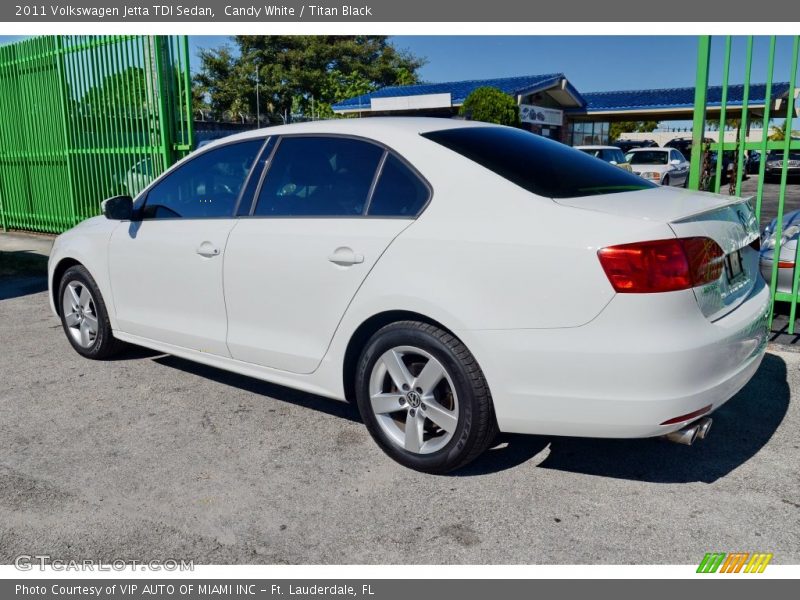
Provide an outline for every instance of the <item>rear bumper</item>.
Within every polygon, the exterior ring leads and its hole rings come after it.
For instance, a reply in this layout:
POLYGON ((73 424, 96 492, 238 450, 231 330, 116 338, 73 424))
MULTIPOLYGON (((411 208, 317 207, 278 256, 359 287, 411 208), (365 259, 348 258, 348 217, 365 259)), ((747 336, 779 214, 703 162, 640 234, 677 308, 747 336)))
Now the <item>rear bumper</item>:
POLYGON ((631 438, 659 436, 681 428, 685 422, 662 426, 665 421, 710 405, 715 410, 739 391, 757 371, 766 349, 769 290, 761 279, 751 294, 735 311, 712 323, 701 315, 691 291, 654 295, 618 295, 596 319, 583 327, 541 330, 504 330, 459 332, 482 366, 492 392, 499 428, 505 432, 552 435, 631 438))

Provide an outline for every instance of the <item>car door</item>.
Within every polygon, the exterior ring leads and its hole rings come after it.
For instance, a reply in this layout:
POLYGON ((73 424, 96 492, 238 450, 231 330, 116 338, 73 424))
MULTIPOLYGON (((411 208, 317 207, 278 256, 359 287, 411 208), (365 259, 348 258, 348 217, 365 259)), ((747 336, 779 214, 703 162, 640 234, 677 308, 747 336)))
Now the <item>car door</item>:
POLYGON ((674 169, 671 173, 671 181, 672 185, 683 186, 688 176, 688 163, 683 155, 677 149, 672 149, 670 152, 670 162, 677 161, 677 164, 674 165, 674 169))
POLYGON ((229 356, 226 344, 227 323, 222 286, 222 268, 227 238, 235 222, 232 215, 253 163, 264 143, 263 138, 228 144, 200 153, 164 176, 149 189, 137 211, 137 220, 123 223, 113 231, 109 246, 109 266, 113 300, 118 329, 123 332, 164 343, 223 356, 229 356))
POLYGON ((339 136, 290 136, 281 138, 267 166, 250 215, 241 217, 229 240, 225 259, 224 278, 225 299, 228 311, 228 346, 234 359, 296 373, 311 373, 317 368, 350 301, 369 272, 393 239, 412 223, 429 198, 429 187, 408 165, 381 146, 365 140, 339 136))

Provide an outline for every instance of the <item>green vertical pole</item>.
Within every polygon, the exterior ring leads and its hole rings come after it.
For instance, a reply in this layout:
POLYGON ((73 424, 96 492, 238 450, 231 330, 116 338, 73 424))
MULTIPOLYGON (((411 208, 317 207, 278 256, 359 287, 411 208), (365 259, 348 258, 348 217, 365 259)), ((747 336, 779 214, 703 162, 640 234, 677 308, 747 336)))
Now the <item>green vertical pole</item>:
POLYGON ((721 185, 722 166, 724 161, 722 159, 724 152, 725 132, 727 112, 727 101, 729 82, 730 63, 732 44, 732 36, 726 36, 724 62, 724 66, 721 96, 721 102, 719 122, 719 148, 717 152, 717 162, 715 172, 715 179, 712 191, 719 193, 721 185))
POLYGON ((184 75, 184 90, 186 106, 187 132, 187 138, 186 143, 189 147, 189 153, 194 147, 193 109, 192 102, 193 98, 192 93, 192 89, 190 68, 188 36, 182 36, 182 59, 184 75))
POLYGON ((698 190, 701 177, 703 138, 705 131, 705 116, 706 108, 711 36, 700 36, 698 40, 697 69, 695 88, 692 142, 693 149, 700 149, 699 153, 693 150, 691 158, 689 186, 693 189, 698 190))
POLYGON ((759 171, 757 193, 755 210, 757 219, 760 225, 765 169, 768 150, 768 133, 771 107, 772 97, 772 88, 776 42, 776 36, 771 36, 770 40, 764 106, 765 106, 762 121, 762 133, 761 156, 759 167, 759 171))
POLYGON ((73 177, 74 170, 74 166, 72 162, 72 140, 70 124, 70 112, 66 83, 65 64, 64 66, 65 55, 62 36, 56 36, 56 55, 55 60, 57 61, 59 94, 61 99, 62 121, 62 129, 64 149, 64 157, 67 167, 67 180, 69 204, 71 210, 72 226, 78 223, 76 202, 73 177))
MULTIPOLYGON (((781 252, 781 239, 783 231, 783 220, 786 186, 787 171, 791 134, 788 130, 784 143, 784 155, 775 230, 775 246, 773 250, 773 262, 770 283, 770 288, 773 300, 771 305, 769 322, 771 326, 774 313, 778 268, 781 252)), ((798 45, 800 41, 800 36, 794 36, 792 64, 787 95, 787 117, 790 126, 794 110, 794 93, 798 60, 798 45)), ((790 333, 794 334, 794 323, 796 308, 794 301, 791 306, 789 329, 790 333)), ((793 283, 793 291, 796 298, 797 277, 793 283)))
POLYGON ((750 85, 752 61, 753 40, 753 36, 747 36, 746 55, 745 76, 743 92, 742 107, 739 137, 737 148, 737 164, 736 173, 735 196, 741 196, 741 186, 743 178, 744 151, 748 128, 748 109, 750 85))
POLYGON ((167 91, 163 64, 164 40, 163 36, 154 36, 155 70, 156 83, 158 98, 159 124, 160 138, 160 148, 164 161, 164 169, 168 168, 172 163, 172 146, 169 134, 166 98, 167 91))
MULTIPOLYGON (((786 132, 783 143, 783 154, 780 195, 779 203, 781 207, 784 205, 787 184, 788 168, 792 138, 791 134, 795 108, 796 73, 798 65, 798 52, 800 48, 800 36, 795 36, 793 48, 793 57, 791 78, 787 94, 786 132)), ((797 268, 797 262, 800 257, 800 247, 795 250, 791 303, 789 323, 789 334, 795 334, 795 324, 798 295, 798 285, 800 281, 800 273, 797 268)), ((780 260, 780 250, 776 248, 778 261, 773 254, 773 271, 780 260)))

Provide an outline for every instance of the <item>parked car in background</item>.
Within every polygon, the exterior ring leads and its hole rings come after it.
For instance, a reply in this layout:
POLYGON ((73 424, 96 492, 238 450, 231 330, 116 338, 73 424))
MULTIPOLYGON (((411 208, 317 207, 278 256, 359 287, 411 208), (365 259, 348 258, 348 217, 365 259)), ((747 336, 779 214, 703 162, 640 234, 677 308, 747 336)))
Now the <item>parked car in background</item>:
POLYGON ((688 182, 689 168, 689 163, 679 151, 673 148, 636 148, 629 151, 625 158, 631 165, 633 172, 647 180, 660 185, 669 186, 686 186, 688 182))
POLYGON ((621 149, 625 153, 634 148, 639 148, 658 147, 658 144, 652 140, 624 140, 620 139, 612 143, 613 146, 621 149))
MULTIPOLYGON (((782 175, 784 152, 783 150, 773 150, 768 153, 766 160, 765 173, 765 180, 770 181, 775 181, 780 179, 782 175)), ((800 150, 790 150, 787 168, 787 176, 792 177, 800 175, 800 150)))
MULTIPOLYGON (((800 210, 793 210, 784 215, 781 233, 780 250, 778 265, 777 285, 776 289, 780 292, 791 293, 792 290, 798 239, 800 235, 800 210)), ((763 277, 769 284, 771 280, 776 244, 776 229, 777 219, 773 219, 763 230, 761 235, 760 268, 763 277)))
POLYGON ((125 342, 330 398, 355 402, 367 429, 384 452, 407 467, 438 474, 464 466, 492 445, 498 431, 559 436, 639 438, 662 436, 687 445, 708 435, 711 414, 745 386, 760 366, 766 347, 769 292, 758 272, 758 227, 751 206, 743 199, 662 188, 565 145, 516 128, 435 118, 373 118, 318 121, 251 131, 218 141, 188 156, 159 176, 135 199, 120 196, 103 201, 103 215, 83 222, 56 239, 48 262, 49 300, 71 347, 87 359, 107 359, 125 342))
POLYGON ((592 145, 576 146, 575 148, 585 153, 600 159, 608 163, 619 167, 630 172, 632 171, 631 165, 627 161, 623 152, 620 148, 612 146, 592 145))

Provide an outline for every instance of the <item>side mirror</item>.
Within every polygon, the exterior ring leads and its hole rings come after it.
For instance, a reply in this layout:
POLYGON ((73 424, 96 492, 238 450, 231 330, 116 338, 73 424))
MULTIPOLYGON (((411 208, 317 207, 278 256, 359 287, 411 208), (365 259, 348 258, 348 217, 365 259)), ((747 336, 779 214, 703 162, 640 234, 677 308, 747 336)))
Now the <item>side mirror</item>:
POLYGON ((129 196, 121 195, 106 199, 101 204, 102 211, 106 218, 113 220, 131 220, 133 215, 133 199, 129 196))
POLYGON ((674 159, 670 161, 670 164, 677 166, 681 164, 681 161, 677 159, 674 159))
POLYGON ((608 164, 614 165, 618 165, 618 162, 614 160, 612 160, 608 162, 610 163, 608 164))

